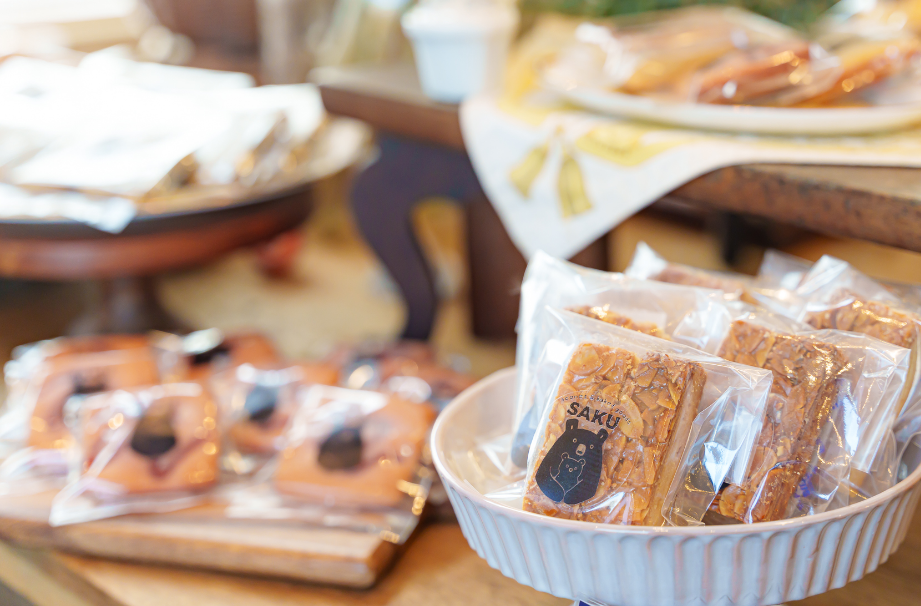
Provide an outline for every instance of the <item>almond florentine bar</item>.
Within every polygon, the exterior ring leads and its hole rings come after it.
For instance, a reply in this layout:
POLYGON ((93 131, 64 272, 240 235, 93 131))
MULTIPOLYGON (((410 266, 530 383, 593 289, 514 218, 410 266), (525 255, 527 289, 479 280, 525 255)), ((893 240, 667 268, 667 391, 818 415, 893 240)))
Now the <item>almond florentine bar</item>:
POLYGON ((597 344, 583 343, 578 347, 570 360, 554 401, 535 465, 529 477, 524 499, 524 510, 556 517, 602 523, 660 525, 664 523, 662 508, 665 496, 679 465, 689 431, 697 411, 706 378, 703 368, 697 363, 656 353, 647 354, 641 359, 629 351, 597 344))
POLYGON ((573 312, 618 326, 660 338, 667 339, 669 338, 655 323, 635 321, 628 317, 611 310, 606 306, 579 306, 567 308, 573 312))
POLYGON ((723 489, 714 504, 721 514, 745 522, 771 521, 784 518, 789 502, 810 465, 816 452, 819 434, 829 415, 837 394, 836 381, 845 363, 836 347, 812 338, 774 332, 763 327, 743 321, 735 321, 719 354, 724 359, 773 371, 773 381, 762 430, 753 452, 748 475, 742 485, 731 485, 723 489))
POLYGON ((818 329, 836 329, 866 334, 891 344, 910 349, 916 340, 921 321, 921 316, 907 311, 897 310, 884 303, 865 300, 845 290, 843 303, 824 311, 813 313, 807 316, 806 322, 818 329))

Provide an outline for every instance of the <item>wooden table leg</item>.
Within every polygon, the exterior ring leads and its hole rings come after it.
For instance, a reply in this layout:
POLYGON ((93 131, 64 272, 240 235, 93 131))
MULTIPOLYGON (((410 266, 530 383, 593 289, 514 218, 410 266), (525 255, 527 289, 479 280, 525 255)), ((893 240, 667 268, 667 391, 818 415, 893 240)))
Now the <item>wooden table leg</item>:
MULTIPOLYGON (((426 340, 430 336, 437 306, 437 300, 433 277, 412 227, 412 213, 416 205, 426 197, 444 196, 466 205, 472 321, 474 335, 488 338, 507 338, 513 336, 518 313, 518 293, 526 265, 525 259, 513 244, 495 211, 483 192, 466 154, 454 149, 381 135, 378 142, 381 154, 378 160, 355 178, 352 196, 352 206, 359 229, 399 287, 407 306, 407 320, 402 334, 403 338, 426 340)), ((575 256, 572 261, 590 267, 606 269, 608 256, 607 238, 603 237, 575 256)))
POLYGON ((416 205, 427 197, 444 196, 463 203, 483 194, 466 154, 457 150, 381 135, 377 138, 381 157, 355 178, 352 195, 352 205, 357 224, 364 237, 382 262, 401 291, 407 306, 407 317, 402 338, 426 340, 431 333, 437 305, 433 276, 412 227, 412 213, 416 205))
MULTIPOLYGON (((468 254, 470 269, 470 287, 473 333, 480 337, 500 339, 514 337, 519 310, 520 289, 527 262, 510 238, 492 205, 484 195, 467 205, 468 254)), ((608 269, 608 237, 604 236, 591 244, 571 259, 574 263, 597 269, 608 269)))
POLYGON ((154 277, 125 277, 98 281, 98 287, 100 300, 83 315, 77 318, 68 329, 68 333, 74 335, 110 333, 140 333, 155 329, 176 332, 184 332, 190 330, 188 326, 171 315, 161 304, 156 292, 154 277))

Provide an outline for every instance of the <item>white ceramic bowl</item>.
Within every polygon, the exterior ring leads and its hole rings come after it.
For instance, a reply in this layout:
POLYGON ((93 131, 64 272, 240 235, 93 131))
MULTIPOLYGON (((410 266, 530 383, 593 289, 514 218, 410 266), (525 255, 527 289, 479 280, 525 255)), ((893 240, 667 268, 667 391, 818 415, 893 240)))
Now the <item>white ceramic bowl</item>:
POLYGON ((896 486, 860 504, 806 518, 761 524, 686 528, 650 528, 601 525, 551 518, 505 507, 485 499, 480 492, 484 479, 477 472, 478 466, 464 455, 477 437, 496 437, 511 430, 515 380, 514 369, 506 369, 486 378, 464 392, 440 415, 432 434, 434 460, 469 544, 494 568, 521 583, 563 598, 593 599, 609 605, 634 606, 718 605, 765 605, 800 599, 840 587, 876 569, 902 542, 921 494, 921 469, 916 452, 910 475, 896 486))

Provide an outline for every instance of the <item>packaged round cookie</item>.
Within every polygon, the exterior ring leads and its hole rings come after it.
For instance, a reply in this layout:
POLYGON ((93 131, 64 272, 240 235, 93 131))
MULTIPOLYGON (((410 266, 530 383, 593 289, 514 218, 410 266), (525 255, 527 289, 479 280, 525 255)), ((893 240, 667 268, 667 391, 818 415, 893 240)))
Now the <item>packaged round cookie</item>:
POLYGON ((516 431, 511 454, 512 463, 521 468, 526 467, 529 448, 537 425, 540 409, 536 395, 542 386, 556 376, 540 376, 536 371, 547 333, 552 327, 543 325, 539 319, 544 308, 567 309, 591 318, 668 340, 675 329, 689 313, 708 318, 713 308, 722 306, 722 293, 712 290, 633 279, 620 274, 585 268, 538 252, 530 260, 524 278, 521 291, 516 358, 519 373, 516 394, 516 431))
POLYGON ((523 504, 524 510, 550 516, 600 523, 636 525, 699 524, 722 483, 740 477, 760 428, 772 378, 767 371, 729 362, 688 347, 574 314, 546 307, 542 314, 555 329, 544 343, 541 364, 556 372, 552 387, 542 393, 541 423, 531 445, 523 504))
POLYGON ((97 339, 57 340, 34 346, 7 365, 9 383, 15 385, 5 414, 0 420, 0 428, 9 455, 0 466, 0 492, 11 493, 35 492, 58 485, 69 469, 67 459, 75 445, 72 422, 84 399, 91 394, 113 390, 154 384, 159 381, 158 365, 152 351, 139 340, 119 349, 105 350, 106 344, 118 345, 119 337, 107 337, 97 339))
POLYGON ((59 493, 53 502, 50 518, 51 525, 62 525, 132 513, 153 513, 177 510, 201 503, 204 494, 218 482, 220 447, 218 428, 218 407, 200 383, 170 383, 140 389, 115 391, 87 397, 79 414, 79 427, 82 456, 77 467, 79 476, 59 493))
POLYGON ((439 362, 432 346, 424 342, 404 340, 386 344, 370 342, 354 347, 341 348, 332 354, 326 361, 340 368, 340 385, 347 388, 380 390, 389 393, 404 393, 412 400, 423 399, 428 401, 440 411, 462 391, 476 381, 464 371, 467 366, 466 360, 456 357, 453 364, 449 366, 439 362))
POLYGON ((328 526, 359 528, 381 533, 388 541, 401 542, 416 523, 427 498, 433 474, 428 468, 427 437, 435 416, 434 409, 427 402, 414 402, 380 392, 315 385, 301 392, 301 403, 283 438, 284 446, 273 459, 258 472, 252 482, 232 491, 228 515, 241 518, 288 519, 328 526))
POLYGON ((299 408, 299 390, 314 384, 336 385, 339 374, 336 368, 326 363, 297 363, 273 368, 258 368, 250 364, 244 364, 215 375, 211 382, 211 389, 222 411, 223 427, 222 432, 224 445, 222 463, 225 469, 236 474, 248 474, 281 449, 284 432, 299 408))
POLYGON ((281 357, 270 339, 260 333, 227 333, 215 328, 192 332, 183 336, 166 333, 156 333, 153 340, 157 351, 164 378, 168 381, 206 381, 215 373, 247 363, 257 367, 270 367, 281 363, 281 357))

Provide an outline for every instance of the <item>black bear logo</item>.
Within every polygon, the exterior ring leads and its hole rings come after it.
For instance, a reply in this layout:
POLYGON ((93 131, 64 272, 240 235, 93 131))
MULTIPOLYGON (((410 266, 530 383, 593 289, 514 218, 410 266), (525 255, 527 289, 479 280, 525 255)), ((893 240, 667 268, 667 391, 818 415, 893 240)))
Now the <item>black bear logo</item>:
POLYGON ((603 445, 609 434, 604 428, 595 433, 578 427, 579 423, 578 419, 569 419, 566 423, 566 429, 549 450, 538 468, 535 478, 538 486, 545 495, 553 501, 573 505, 583 502, 594 496, 601 476, 603 445))

